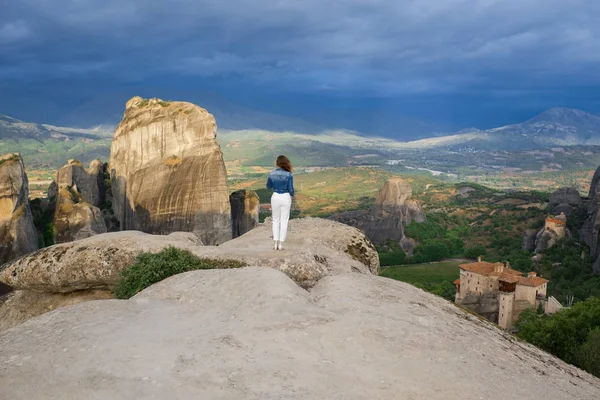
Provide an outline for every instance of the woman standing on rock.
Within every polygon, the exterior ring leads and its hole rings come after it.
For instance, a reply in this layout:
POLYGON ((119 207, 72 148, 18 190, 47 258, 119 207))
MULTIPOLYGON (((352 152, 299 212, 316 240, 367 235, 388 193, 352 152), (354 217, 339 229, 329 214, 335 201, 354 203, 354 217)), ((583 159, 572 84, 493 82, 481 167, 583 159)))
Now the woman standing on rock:
POLYGON ((294 193, 292 169, 292 165, 289 159, 285 155, 280 155, 276 161, 277 168, 270 173, 267 182, 267 189, 273 189, 274 192, 271 198, 273 233, 273 238, 274 242, 273 247, 274 250, 283 250, 283 243, 286 238, 287 230, 291 207, 292 199, 294 193))

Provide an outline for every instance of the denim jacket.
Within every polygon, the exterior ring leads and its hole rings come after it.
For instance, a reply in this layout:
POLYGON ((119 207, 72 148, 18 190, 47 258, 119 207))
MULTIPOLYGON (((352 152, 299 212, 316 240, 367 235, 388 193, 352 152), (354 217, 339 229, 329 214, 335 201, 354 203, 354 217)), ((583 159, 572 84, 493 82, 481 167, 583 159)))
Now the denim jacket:
POLYGON ((281 194, 285 193, 289 193, 293 198, 294 194, 293 177, 292 173, 279 168, 270 173, 266 184, 267 189, 273 189, 277 193, 281 194))

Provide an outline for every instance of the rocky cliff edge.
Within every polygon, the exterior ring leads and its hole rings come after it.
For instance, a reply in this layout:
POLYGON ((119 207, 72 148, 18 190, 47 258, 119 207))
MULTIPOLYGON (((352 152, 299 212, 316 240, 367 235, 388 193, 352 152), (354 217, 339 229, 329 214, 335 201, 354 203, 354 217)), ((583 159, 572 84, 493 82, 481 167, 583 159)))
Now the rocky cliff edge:
POLYGON ((34 319, 0 334, 0 397, 12 400, 81 398, 98 399, 296 399, 361 400, 366 398, 455 400, 560 399, 597 400, 600 396, 600 380, 525 343, 440 298, 403 283, 366 274, 351 273, 324 277, 307 292, 281 272, 273 269, 248 267, 236 270, 197 271, 175 276, 152 286, 131 299, 94 301, 63 308, 34 319))

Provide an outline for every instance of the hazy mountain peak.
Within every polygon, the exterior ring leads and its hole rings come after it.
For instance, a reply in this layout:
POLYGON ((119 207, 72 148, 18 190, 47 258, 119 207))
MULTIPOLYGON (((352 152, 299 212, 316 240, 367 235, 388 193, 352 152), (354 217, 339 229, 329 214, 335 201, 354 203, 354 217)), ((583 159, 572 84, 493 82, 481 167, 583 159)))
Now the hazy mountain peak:
POLYGON ((18 123, 23 121, 21 121, 6 115, 2 114, 0 114, 0 121, 8 122, 13 123, 18 123))
POLYGON ((570 125, 577 126, 588 121, 593 123, 600 124, 600 116, 588 113, 581 110, 562 107, 556 107, 547 110, 523 123, 525 124, 532 123, 544 122, 559 123, 563 125, 570 125))

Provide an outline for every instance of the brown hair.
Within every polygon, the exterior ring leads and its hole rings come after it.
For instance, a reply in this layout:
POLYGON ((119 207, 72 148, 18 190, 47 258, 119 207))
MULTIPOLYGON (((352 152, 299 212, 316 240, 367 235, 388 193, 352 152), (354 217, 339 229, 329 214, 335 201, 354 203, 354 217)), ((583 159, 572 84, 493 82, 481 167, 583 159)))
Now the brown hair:
POLYGON ((285 156, 284 155, 280 155, 277 159, 276 161, 276 165, 280 168, 286 171, 291 172, 292 172, 293 168, 291 163, 289 159, 285 156))

